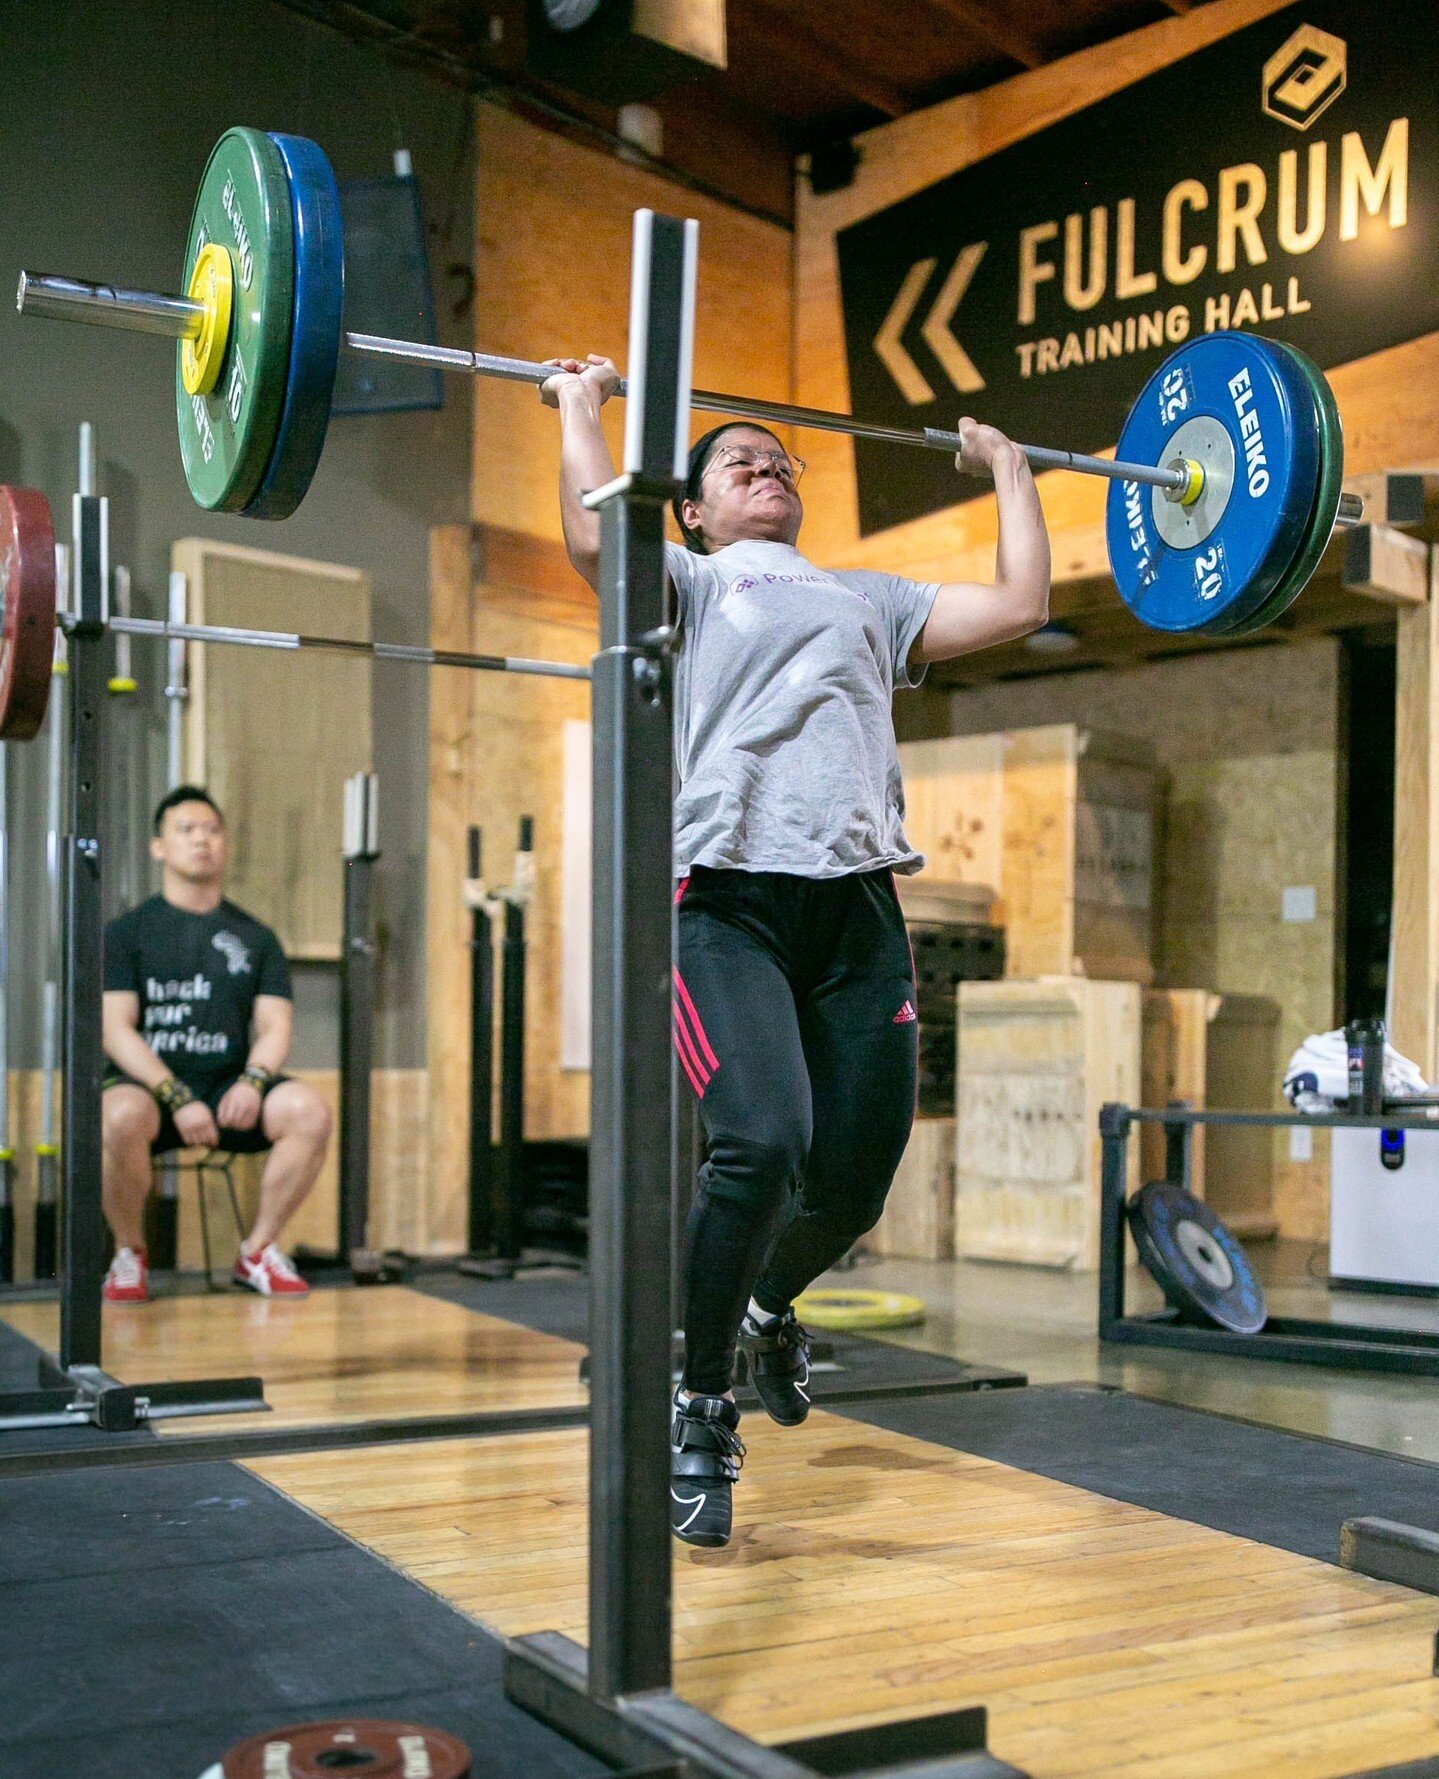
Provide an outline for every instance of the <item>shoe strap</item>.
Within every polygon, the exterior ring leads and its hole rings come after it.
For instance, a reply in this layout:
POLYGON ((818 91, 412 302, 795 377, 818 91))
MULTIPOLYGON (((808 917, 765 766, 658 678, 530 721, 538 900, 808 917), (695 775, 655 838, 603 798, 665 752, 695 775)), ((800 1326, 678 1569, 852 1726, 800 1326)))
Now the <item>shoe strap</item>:
POLYGON ((740 1470, 740 1459, 712 1449, 708 1450, 681 1450, 672 1452, 671 1465, 671 1477, 699 1481, 737 1481, 740 1470))
POLYGON ((807 1332, 792 1317, 772 1332, 753 1334, 746 1330, 743 1344, 747 1354, 759 1368, 768 1371, 774 1368, 777 1360, 785 1370, 797 1370, 800 1359, 808 1359, 807 1332))
MULTIPOLYGON (((716 1417, 700 1417, 688 1411, 694 1408, 692 1404, 677 1408, 673 1423, 671 1443, 677 1454, 692 1452, 703 1454, 722 1454, 727 1458, 743 1460, 745 1448, 736 1430, 716 1417)), ((696 1399, 710 1401, 724 1399, 696 1399)))

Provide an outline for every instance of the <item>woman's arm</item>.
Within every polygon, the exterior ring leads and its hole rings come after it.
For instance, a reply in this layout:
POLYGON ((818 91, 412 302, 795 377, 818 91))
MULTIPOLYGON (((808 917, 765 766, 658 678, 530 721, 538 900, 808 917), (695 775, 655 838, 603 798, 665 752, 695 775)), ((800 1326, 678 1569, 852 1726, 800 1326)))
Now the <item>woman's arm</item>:
POLYGON ((556 366, 558 374, 540 387, 541 401, 560 410, 562 434, 559 494, 564 535, 569 558, 576 571, 595 589, 599 580, 600 514, 584 507, 581 496, 612 481, 616 473, 600 418, 600 410, 620 382, 617 370, 610 360, 591 354, 585 363, 571 358, 545 361, 556 366))
POLYGON ((995 429, 966 418, 958 423, 964 446, 955 463, 961 471, 989 470, 993 477, 998 508, 999 532, 995 583, 956 582, 941 584, 928 618, 909 656, 912 664, 943 660, 1021 637, 1047 621, 1050 580, 1050 548, 1043 515, 1030 466, 1020 449, 995 429))

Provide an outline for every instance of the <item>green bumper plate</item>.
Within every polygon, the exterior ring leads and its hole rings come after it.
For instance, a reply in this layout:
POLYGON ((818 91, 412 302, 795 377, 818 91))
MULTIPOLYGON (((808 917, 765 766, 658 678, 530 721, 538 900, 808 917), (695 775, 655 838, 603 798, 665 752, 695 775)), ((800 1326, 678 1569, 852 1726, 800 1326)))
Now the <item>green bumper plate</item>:
POLYGON ((208 160, 192 216, 181 288, 187 289, 195 260, 203 244, 216 240, 229 251, 234 262, 235 296, 231 336, 215 389, 210 396, 189 396, 181 382, 178 347, 176 357, 177 422, 185 477, 196 503, 209 510, 241 511, 258 490, 278 439, 288 378, 295 261, 294 225, 287 172, 278 148, 263 131, 236 127, 223 135, 208 160))

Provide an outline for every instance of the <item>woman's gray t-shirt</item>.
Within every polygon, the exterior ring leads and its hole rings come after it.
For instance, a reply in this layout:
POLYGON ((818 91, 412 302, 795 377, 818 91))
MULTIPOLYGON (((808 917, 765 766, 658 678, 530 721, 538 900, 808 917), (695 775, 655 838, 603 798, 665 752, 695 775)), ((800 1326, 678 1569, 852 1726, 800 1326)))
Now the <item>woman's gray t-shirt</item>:
POLYGON ((924 865, 903 831, 904 800, 891 711, 892 691, 920 683, 907 671, 908 654, 929 615, 938 586, 866 570, 819 570, 789 544, 743 539, 708 557, 668 543, 665 563, 677 593, 680 642, 677 660, 675 738, 679 787, 675 819, 675 865, 681 876, 697 865, 830 878, 886 866, 911 874, 924 865))

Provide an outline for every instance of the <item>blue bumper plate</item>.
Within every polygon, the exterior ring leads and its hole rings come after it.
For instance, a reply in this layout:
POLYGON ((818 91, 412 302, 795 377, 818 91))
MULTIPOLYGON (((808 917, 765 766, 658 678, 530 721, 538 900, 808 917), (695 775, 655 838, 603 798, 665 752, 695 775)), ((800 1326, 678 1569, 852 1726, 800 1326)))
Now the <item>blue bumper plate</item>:
POLYGON ((305 138, 272 132, 271 139, 282 158, 288 178, 294 223, 295 263, 292 330, 287 385, 277 439, 259 489, 244 511, 249 517, 285 519, 297 508, 309 487, 319 461, 328 426, 341 336, 344 277, 342 226, 337 185, 329 161, 317 144, 305 138))
POLYGON ((1243 623, 1269 598, 1293 564, 1314 507, 1320 467, 1319 429, 1312 395, 1294 364, 1254 336, 1231 332, 1202 335, 1172 354, 1149 380, 1129 416, 1115 453, 1119 458, 1165 466, 1182 458, 1200 462, 1205 472, 1205 489, 1193 507, 1182 507, 1160 490, 1133 483, 1111 482, 1107 505, 1107 540, 1111 566, 1121 598, 1144 624, 1159 631, 1221 633, 1243 623))

